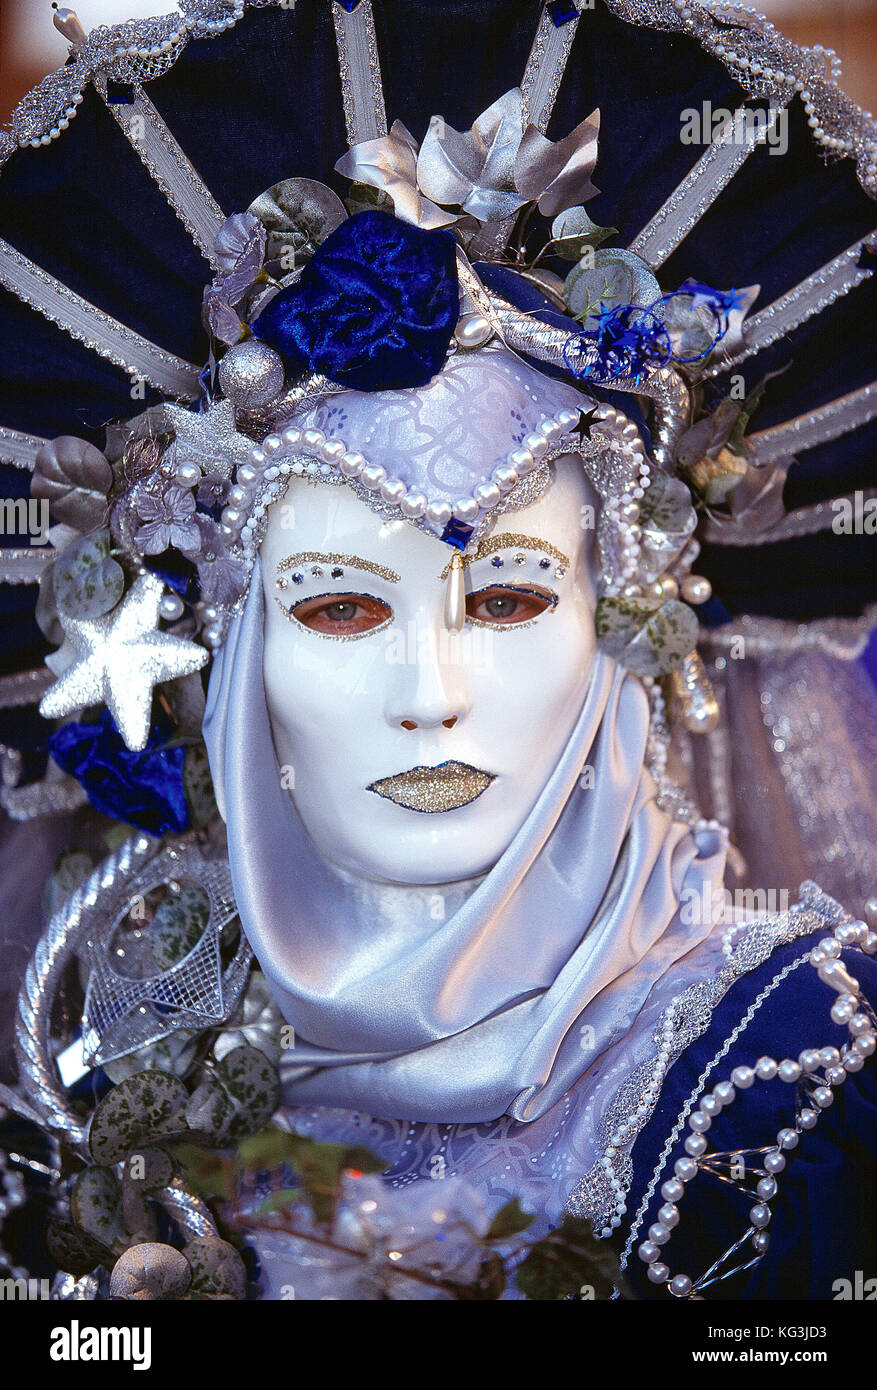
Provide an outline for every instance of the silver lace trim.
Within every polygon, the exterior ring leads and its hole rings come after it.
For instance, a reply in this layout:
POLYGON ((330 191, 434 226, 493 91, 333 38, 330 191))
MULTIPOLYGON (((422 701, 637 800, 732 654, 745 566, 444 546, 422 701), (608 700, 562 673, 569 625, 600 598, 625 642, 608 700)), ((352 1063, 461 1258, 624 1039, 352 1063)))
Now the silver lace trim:
POLYGON ((0 283, 26 304, 72 337, 128 373, 146 381, 167 395, 192 400, 200 393, 198 367, 164 350, 102 311, 36 265, 4 241, 0 240, 0 283))
MULTIPOLYGON (((556 26, 544 7, 521 83, 525 127, 529 121, 545 134, 557 96, 579 22, 577 17, 560 26, 556 26)), ((582 0, 575 0, 577 10, 582 0)))
POLYGON ((610 1136, 621 1126, 629 1125, 636 1115, 649 1082, 655 1083, 655 1056, 649 1057, 624 1080, 601 1125, 601 1142, 611 1166, 608 1172, 602 1159, 580 1179, 570 1195, 566 1209, 573 1215, 590 1219, 597 1233, 608 1225, 616 1208, 618 1188, 610 1185, 614 1177, 626 1196, 632 1176, 631 1150, 636 1139, 649 1122, 667 1072, 690 1044, 707 1030, 715 1007, 734 982, 762 965, 777 948, 829 924, 840 909, 812 883, 804 883, 800 888, 801 901, 776 917, 750 923, 738 943, 727 953, 727 963, 711 978, 691 985, 666 1008, 652 1038, 656 1051, 663 1040, 671 1042, 669 1057, 658 1083, 658 1096, 637 1122, 635 1133, 621 1151, 609 1145, 610 1136))
POLYGON ((702 375, 707 379, 723 374, 739 363, 760 352, 800 326, 814 315, 818 314, 872 276, 872 269, 858 267, 858 262, 865 244, 864 238, 817 270, 792 289, 745 322, 743 329, 743 348, 734 355, 711 364, 702 375))
POLYGON ((833 440, 877 418, 877 381, 774 427, 748 436, 748 441, 754 452, 756 465, 761 466, 833 440))
POLYGON ((838 660, 857 661, 867 646, 871 630, 877 622, 877 603, 868 607, 861 616, 854 618, 834 618, 805 622, 744 615, 721 627, 701 630, 700 645, 718 652, 729 651, 743 638, 747 656, 767 656, 816 649, 838 660))
POLYGON ((0 426, 0 462, 33 471, 37 452, 47 441, 43 438, 0 426))
MULTIPOLYGON (((629 248, 655 269, 661 266, 703 217, 718 196, 740 169, 763 137, 755 122, 747 121, 744 139, 737 139, 739 111, 723 134, 711 144, 702 157, 669 197, 652 219, 630 244, 629 248)), ((770 129, 774 124, 784 102, 770 106, 770 129)))
POLYGON ((774 526, 756 534, 741 531, 737 532, 725 525, 718 526, 709 518, 700 534, 701 538, 712 543, 725 546, 750 546, 768 544, 831 529, 838 516, 838 504, 845 504, 854 509, 859 498, 864 503, 877 497, 877 488, 861 490, 858 495, 851 494, 809 505, 790 512, 774 526))
POLYGON ((104 76, 96 76, 94 85, 132 147, 205 258, 215 270, 218 265, 214 252, 215 239, 226 216, 168 128, 154 105, 142 90, 138 89, 134 101, 127 103, 114 103, 107 101, 107 83, 104 76))
POLYGON ((387 125, 371 0, 361 0, 352 13, 330 0, 335 29, 346 126, 349 146, 385 136, 387 125))
POLYGON ((0 548, 0 584, 9 584, 14 585, 39 583, 47 565, 51 564, 56 555, 51 546, 39 548, 0 548))

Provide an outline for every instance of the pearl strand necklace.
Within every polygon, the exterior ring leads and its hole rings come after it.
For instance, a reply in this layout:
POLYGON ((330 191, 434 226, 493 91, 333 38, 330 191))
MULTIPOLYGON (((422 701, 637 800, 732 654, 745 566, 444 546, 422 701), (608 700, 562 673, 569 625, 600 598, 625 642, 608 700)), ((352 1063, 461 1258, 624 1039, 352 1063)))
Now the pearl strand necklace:
POLYGON ((877 952, 877 935, 862 921, 841 924, 809 953, 809 961, 821 979, 839 994, 829 1014, 835 1023, 848 1026, 850 1041, 842 1048, 803 1049, 797 1060, 762 1057, 753 1066, 735 1066, 728 1080, 719 1082, 688 1118, 690 1133, 683 1144, 687 1154, 674 1163, 674 1176, 660 1187, 664 1201, 646 1239, 638 1248, 638 1256, 647 1266, 647 1277, 655 1284, 663 1285, 677 1298, 700 1298, 699 1291, 717 1278, 730 1276, 715 1273, 724 1260, 750 1239, 756 1254, 746 1269, 761 1261, 769 1246, 770 1203, 778 1191, 776 1176, 786 1168, 786 1154, 797 1148, 801 1133, 814 1129, 821 1113, 833 1103, 835 1089, 845 1082, 848 1075, 857 1073, 877 1047, 877 1019, 861 995, 860 987, 839 958, 844 947, 857 947, 870 956, 877 952), (661 1256, 681 1218, 678 1205, 688 1186, 702 1171, 710 1171, 706 1135, 716 1117, 756 1082, 777 1079, 789 1085, 804 1080, 810 1086, 809 1103, 798 1112, 794 1126, 779 1129, 775 1146, 764 1150, 764 1171, 756 1186, 757 1201, 749 1211, 750 1225, 743 1235, 698 1281, 685 1274, 673 1275, 661 1256), (816 1072, 823 1067, 823 1078, 816 1072))

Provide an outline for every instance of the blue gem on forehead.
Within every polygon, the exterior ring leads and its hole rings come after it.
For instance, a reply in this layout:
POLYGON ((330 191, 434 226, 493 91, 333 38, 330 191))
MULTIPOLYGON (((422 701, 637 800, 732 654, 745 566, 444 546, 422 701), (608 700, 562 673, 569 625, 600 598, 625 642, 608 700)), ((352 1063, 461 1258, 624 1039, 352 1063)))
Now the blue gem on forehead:
POLYGON ((303 581, 303 575, 299 572, 294 572, 291 577, 294 584, 301 584, 303 581))
POLYGON ((445 526, 440 538, 444 542, 462 550, 466 548, 473 532, 472 526, 453 518, 445 526))
POLYGON ((575 5, 568 0, 551 0, 546 9, 555 26, 559 28, 578 17, 578 11, 575 5))

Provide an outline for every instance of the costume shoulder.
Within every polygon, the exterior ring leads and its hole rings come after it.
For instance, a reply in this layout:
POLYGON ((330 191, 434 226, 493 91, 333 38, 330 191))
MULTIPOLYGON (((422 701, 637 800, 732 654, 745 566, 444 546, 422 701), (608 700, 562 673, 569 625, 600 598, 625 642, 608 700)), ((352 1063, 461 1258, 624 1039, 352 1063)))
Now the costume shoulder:
POLYGON ((778 947, 765 962, 733 982, 713 1011, 708 1026, 692 1040, 669 1071, 658 1104, 632 1151, 633 1171, 625 1219, 617 1237, 628 1281, 640 1297, 701 1296, 708 1298, 822 1300, 848 1296, 873 1266, 877 1233, 877 1067, 874 1062, 877 989, 877 958, 869 953, 877 943, 863 924, 847 923, 829 935, 824 928, 778 947))

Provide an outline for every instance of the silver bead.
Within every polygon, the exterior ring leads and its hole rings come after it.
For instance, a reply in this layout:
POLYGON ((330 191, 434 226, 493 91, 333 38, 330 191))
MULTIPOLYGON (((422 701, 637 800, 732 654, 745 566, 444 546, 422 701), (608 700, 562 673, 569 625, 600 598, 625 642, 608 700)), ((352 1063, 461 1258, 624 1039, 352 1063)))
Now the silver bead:
POLYGON ((650 1241, 655 1245, 660 1246, 669 1241, 671 1234, 670 1229, 660 1222, 656 1222, 649 1227, 648 1236, 650 1241))
POLYGON ((712 595, 712 588, 709 580, 701 576, 689 575, 683 582, 681 588, 681 595, 684 600, 695 605, 700 605, 706 603, 712 595))
POLYGON ((321 460, 331 465, 335 465, 339 464, 341 459, 347 451, 345 443, 339 439, 328 439, 321 447, 319 453, 321 460))
POLYGON ((875 1037, 874 1032, 863 1034, 856 1038, 853 1044, 853 1051, 863 1057, 867 1057, 873 1054, 875 1050, 875 1037))
POLYGON ((351 477, 358 477, 366 466, 366 461, 360 453, 353 451, 349 451, 342 456, 339 462, 340 471, 346 476, 351 477))
POLYGON ((713 1118, 720 1113, 722 1107, 719 1101, 713 1095, 703 1096, 700 1102, 700 1109, 706 1115, 713 1118))
POLYGON ((670 1293, 678 1297, 686 1297, 690 1294, 692 1287, 692 1281, 688 1275, 680 1274, 673 1277, 670 1281, 668 1285, 670 1293))
POLYGON ((844 1059, 843 1065, 845 1070, 848 1074, 854 1074, 860 1071, 864 1065, 865 1060, 858 1052, 850 1052, 844 1059))
POLYGON ((360 480, 367 489, 374 491, 378 490, 387 477, 386 469, 379 465, 369 464, 364 467, 360 474, 360 480))
POLYGON ((664 1264, 659 1262, 649 1264, 647 1274, 648 1279, 652 1282, 657 1283, 661 1283, 666 1282, 669 1276, 669 1268, 664 1264))
POLYGON ((873 928, 877 927, 877 894, 869 896, 864 905, 864 915, 869 925, 873 928))
POLYGON ((233 529, 240 527, 245 519, 244 514, 242 511, 232 507, 225 507, 221 514, 221 519, 223 524, 233 529))
POLYGON ((501 465, 494 470, 491 476, 493 481, 499 488, 501 492, 507 492, 513 489, 518 481, 518 474, 517 470, 506 465, 501 465))
POLYGON ((691 1134, 685 1139, 684 1147, 687 1153, 695 1157, 699 1157, 706 1151, 707 1145, 707 1140, 703 1135, 697 1134, 691 1134))
POLYGON ((758 1230, 764 1229, 769 1224, 771 1217, 770 1209, 765 1203, 758 1203, 751 1208, 749 1214, 749 1218, 752 1225, 758 1230))
POLYGON ((525 474, 531 471, 535 464, 535 460, 531 452, 526 449, 519 448, 510 452, 507 458, 508 465, 516 470, 519 475, 525 474))
POLYGON ((523 441, 523 447, 528 450, 536 460, 544 456, 548 449, 548 440, 543 433, 532 433, 527 435, 523 441))
POLYGON ((753 1069, 747 1066, 740 1066, 733 1069, 731 1075, 731 1081, 735 1088, 740 1089, 747 1089, 751 1087, 755 1080, 755 1073, 753 1069))
POLYGON ((179 618, 182 614, 184 610, 184 604, 180 597, 175 593, 171 592, 163 595, 160 602, 159 609, 160 617, 166 621, 173 621, 179 618))
POLYGON ((289 451, 295 450, 300 447, 302 438, 302 430, 296 427, 288 427, 282 431, 281 437, 285 448, 289 451))
POLYGON ((198 484, 201 478, 202 474, 200 467, 194 462, 187 460, 178 464, 175 470, 175 477, 177 482, 184 488, 192 488, 198 484))
POLYGON ((691 1115, 689 1119, 689 1128, 696 1133, 705 1133, 710 1127, 712 1122, 710 1116, 700 1110, 691 1115))
POLYGON ((403 481, 395 477, 389 477, 380 485, 380 495, 386 501, 392 504, 398 504, 406 493, 407 489, 403 481))
POLYGON ((454 518, 466 524, 470 524, 476 520, 479 509, 478 503, 472 498, 462 498, 455 501, 452 508, 452 514, 454 518))
POLYGON ((802 1110, 798 1117, 798 1122, 803 1130, 808 1131, 814 1128, 819 1118, 818 1111, 808 1107, 802 1110))
POLYGON ((756 1190, 759 1196, 766 1201, 771 1199, 776 1195, 778 1188, 776 1180, 772 1177, 765 1177, 760 1179, 757 1185, 756 1190))
POLYGON ((677 1178, 686 1183, 690 1181, 696 1177, 699 1171, 698 1165, 692 1157, 682 1157, 674 1163, 674 1172, 677 1178))
POLYGON ((487 342, 493 336, 493 329, 487 318, 479 314, 471 314, 460 318, 455 329, 455 338, 461 348, 471 350, 487 342))
POLYGON ((445 526, 450 519, 452 510, 450 503, 445 500, 439 500, 428 503, 425 514, 428 521, 435 526, 445 526))
POLYGON ((776 1061, 769 1057, 763 1057, 758 1060, 755 1067, 756 1076, 761 1080, 771 1080, 776 1076, 778 1069, 778 1065, 776 1061))
POLYGON ((785 1156, 777 1151, 772 1151, 764 1156, 763 1165, 767 1174, 775 1174, 783 1171, 786 1166, 786 1161, 785 1156))
POLYGON ((640 1259, 645 1263, 654 1263, 659 1257, 660 1253, 660 1249, 653 1241, 644 1241, 638 1248, 638 1254, 640 1259))
POLYGON ((401 500, 400 507, 403 515, 414 520, 423 516, 426 510, 427 500, 424 494, 419 492, 408 492, 401 500))
POLYGON ((787 1059, 780 1063, 778 1070, 778 1074, 781 1081, 791 1084, 797 1082, 800 1078, 802 1069, 799 1063, 790 1059, 787 1059))
POLYGON ((235 406, 246 409, 267 405, 279 395, 284 386, 285 374, 282 359, 273 349, 255 339, 250 339, 245 342, 230 346, 219 363, 218 372, 219 385, 223 393, 235 406))
POLYGON ((661 1194, 665 1201, 675 1203, 683 1196, 685 1191, 684 1184, 677 1179, 673 1178, 666 1181, 661 1188, 661 1194))
POLYGON ((811 1096, 813 1104, 821 1109, 828 1108, 833 1103, 834 1097, 831 1088, 827 1086, 816 1087, 811 1096))
POLYGON ((661 1206, 658 1212, 658 1220, 662 1225, 671 1230, 679 1223, 679 1213, 677 1208, 674 1203, 668 1202, 661 1206))
POLYGON ((730 1104, 734 1101, 736 1094, 734 1087, 730 1082, 719 1082, 713 1089, 713 1094, 722 1106, 726 1106, 730 1104))
POLYGON ((766 1231, 760 1230, 753 1235, 751 1243, 759 1254, 764 1254, 769 1247, 770 1239, 769 1235, 766 1231))
POLYGON ((563 431, 559 424, 553 419, 546 419, 539 422, 538 428, 538 432, 546 438, 550 444, 556 442, 561 436, 563 431))
POLYGON ((323 431, 315 428, 308 428, 303 431, 301 445, 303 452, 309 455, 314 456, 318 455, 322 447, 326 441, 326 437, 323 431))
MULTIPOLYGON (((852 1017, 849 1022, 849 1031, 854 1036, 858 1036, 868 1032, 871 1026, 868 1016, 863 1013, 859 1012, 852 1017)), ((832 1058, 828 1065, 833 1065, 836 1059, 832 1058)))
POLYGON ((799 1055, 798 1060, 804 1072, 810 1073, 816 1070, 820 1062, 820 1055, 817 1049, 808 1048, 802 1051, 799 1055))
POLYGON ((489 510, 495 507, 499 502, 501 495, 499 487, 495 482, 479 484, 474 491, 474 499, 482 510, 489 510))
POLYGON ((777 1136, 777 1142, 779 1147, 784 1150, 791 1150, 797 1147, 799 1141, 799 1137, 796 1131, 791 1128, 787 1127, 780 1130, 777 1136))

